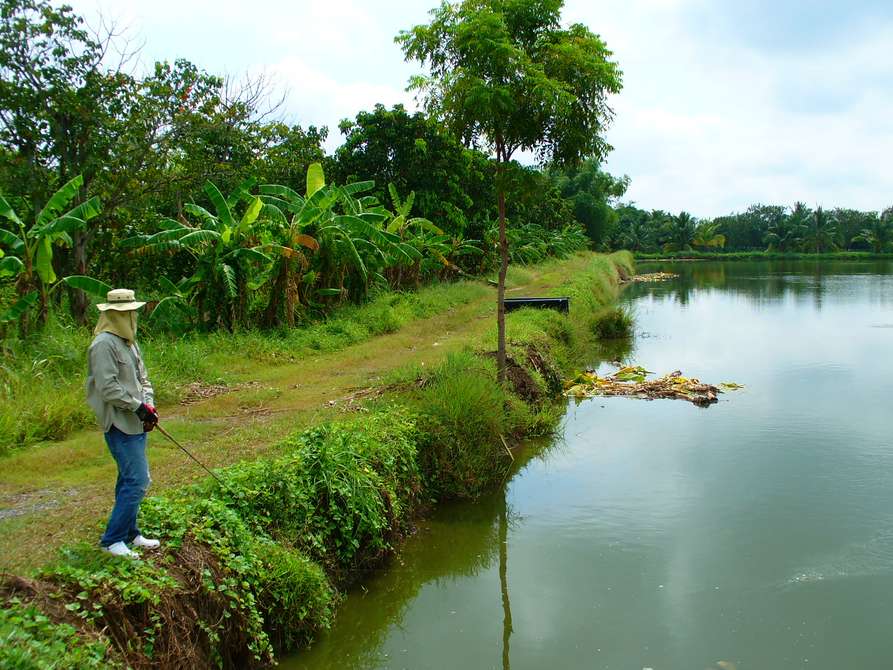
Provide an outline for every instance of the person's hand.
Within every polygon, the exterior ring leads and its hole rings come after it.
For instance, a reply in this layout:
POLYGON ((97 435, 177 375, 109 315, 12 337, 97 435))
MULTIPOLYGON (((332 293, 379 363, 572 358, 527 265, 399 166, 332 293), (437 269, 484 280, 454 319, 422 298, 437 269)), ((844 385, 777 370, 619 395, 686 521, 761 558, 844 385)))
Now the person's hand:
POLYGON ((151 432, 157 424, 159 419, 157 411, 153 406, 141 403, 135 412, 142 422, 143 422, 144 432, 151 432))

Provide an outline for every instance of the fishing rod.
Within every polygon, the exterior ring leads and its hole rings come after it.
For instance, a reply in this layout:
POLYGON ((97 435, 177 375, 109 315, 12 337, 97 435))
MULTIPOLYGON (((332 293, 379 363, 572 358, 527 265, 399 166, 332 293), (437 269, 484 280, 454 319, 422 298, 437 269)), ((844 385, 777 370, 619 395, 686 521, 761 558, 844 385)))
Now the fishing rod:
POLYGON ((191 453, 181 444, 163 428, 160 424, 156 423, 155 427, 169 440, 185 453, 190 458, 194 461, 216 480, 224 490, 230 491, 229 489, 220 478, 219 478, 203 463, 191 453))

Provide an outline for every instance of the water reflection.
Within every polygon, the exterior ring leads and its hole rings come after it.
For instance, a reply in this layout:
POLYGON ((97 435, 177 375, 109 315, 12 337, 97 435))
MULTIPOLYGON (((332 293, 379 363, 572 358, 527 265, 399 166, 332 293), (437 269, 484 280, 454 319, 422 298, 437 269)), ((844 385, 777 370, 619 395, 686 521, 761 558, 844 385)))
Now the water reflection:
POLYGON ((893 396, 893 329, 876 326, 893 323, 893 275, 869 274, 884 269, 876 264, 825 267, 736 263, 723 268, 687 263, 681 282, 630 287, 627 297, 636 309, 638 338, 633 352, 625 345, 601 352, 602 359, 630 358, 660 373, 677 369, 711 382, 736 381, 748 386, 705 413, 686 403, 603 398, 569 407, 563 426, 563 440, 541 451, 535 447, 521 455, 507 487, 477 503, 444 507, 407 541, 394 565, 348 598, 333 629, 313 650, 282 663, 284 668, 530 668, 649 668, 664 670, 812 668, 822 670, 888 668, 893 646, 889 631, 889 604, 893 596, 893 452, 889 399, 893 396))
MULTIPOLYGON (((866 279, 893 273, 893 260, 875 261, 772 261, 750 262, 715 262, 709 261, 645 263, 639 268, 643 272, 668 272, 678 274, 680 279, 672 282, 653 284, 639 284, 630 288, 627 292, 633 298, 644 294, 668 298, 685 308, 698 293, 711 292, 734 295, 757 307, 785 300, 810 303, 820 310, 827 293, 842 290, 852 291, 854 278, 861 277, 866 279)), ((887 306, 893 304, 893 293, 889 290, 878 290, 870 297, 880 305, 887 306)), ((876 286, 876 282, 867 281, 863 284, 876 286)))
POLYGON ((510 670, 510 639, 513 631, 511 609, 508 586, 507 572, 508 550, 508 511, 505 490, 502 491, 502 505, 499 516, 499 568, 501 595, 503 614, 502 657, 502 664, 503 670, 510 670))

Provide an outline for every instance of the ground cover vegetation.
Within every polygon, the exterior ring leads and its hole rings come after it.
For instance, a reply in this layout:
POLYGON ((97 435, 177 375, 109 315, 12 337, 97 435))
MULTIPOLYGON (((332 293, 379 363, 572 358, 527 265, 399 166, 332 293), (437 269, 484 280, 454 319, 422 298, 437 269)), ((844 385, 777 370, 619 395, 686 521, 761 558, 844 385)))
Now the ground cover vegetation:
POLYGON ((574 296, 570 316, 547 310, 520 310, 509 315, 508 382, 498 385, 493 349, 497 334, 494 326, 484 337, 429 368, 407 367, 394 371, 364 405, 334 421, 302 430, 282 441, 268 457, 247 461, 216 471, 223 484, 208 479, 147 500, 141 518, 142 530, 165 539, 163 551, 136 562, 115 560, 84 543, 70 547, 30 577, 5 577, 0 586, 0 629, 5 635, 0 657, 3 667, 260 667, 272 663, 275 653, 301 648, 330 623, 345 588, 390 557, 415 516, 434 503, 455 497, 476 497, 502 481, 513 464, 510 448, 523 438, 550 433, 563 409, 561 376, 580 364, 580 353, 590 345, 600 316, 611 309, 622 279, 634 273, 630 253, 608 256, 588 255, 580 271, 562 280, 553 291, 574 296))

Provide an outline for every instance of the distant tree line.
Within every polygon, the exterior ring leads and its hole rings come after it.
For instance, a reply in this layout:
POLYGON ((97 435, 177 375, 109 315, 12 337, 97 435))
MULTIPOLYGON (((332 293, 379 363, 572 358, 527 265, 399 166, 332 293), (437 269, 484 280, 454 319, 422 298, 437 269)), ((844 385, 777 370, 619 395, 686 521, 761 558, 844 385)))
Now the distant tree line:
POLYGON ((893 252, 893 207, 877 212, 838 208, 828 210, 818 207, 812 209, 799 201, 790 207, 779 205, 752 205, 744 212, 708 219, 696 219, 686 212, 673 215, 661 210, 646 211, 629 203, 616 206, 616 215, 602 243, 611 248, 626 248, 636 252, 709 251, 753 251, 819 253, 838 251, 860 251, 880 254, 893 252))

